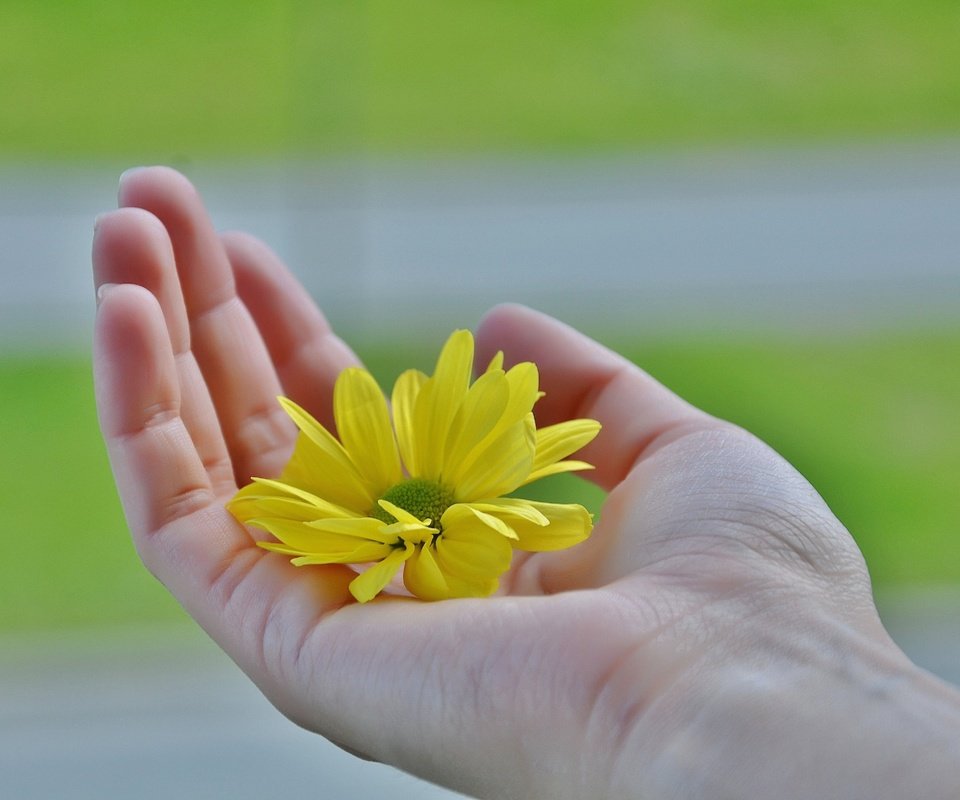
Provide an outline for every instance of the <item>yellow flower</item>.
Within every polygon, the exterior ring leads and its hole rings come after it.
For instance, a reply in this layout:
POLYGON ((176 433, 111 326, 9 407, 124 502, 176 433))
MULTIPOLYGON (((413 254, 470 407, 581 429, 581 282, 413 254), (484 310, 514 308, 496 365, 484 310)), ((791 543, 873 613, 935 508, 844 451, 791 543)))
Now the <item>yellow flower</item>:
POLYGON ((293 556, 292 564, 371 564, 350 583, 350 591, 360 603, 374 598, 403 567, 403 583, 412 594, 426 600, 489 595, 497 589, 499 577, 509 568, 514 550, 539 551, 562 549, 586 539, 592 527, 591 515, 580 505, 536 502, 505 496, 536 479, 556 473, 592 468, 584 462, 563 459, 596 437, 601 425, 593 420, 578 419, 536 429, 532 408, 541 395, 537 367, 526 361, 504 372, 502 353, 498 353, 484 373, 471 385, 474 343, 469 331, 455 331, 445 344, 432 377, 412 369, 399 376, 392 393, 393 424, 384 395, 368 371, 352 367, 339 374, 334 391, 334 413, 339 441, 303 409, 284 397, 279 400, 300 431, 292 457, 278 480, 255 478, 230 501, 229 508, 240 521, 269 532, 278 541, 259 543, 262 548, 293 556))

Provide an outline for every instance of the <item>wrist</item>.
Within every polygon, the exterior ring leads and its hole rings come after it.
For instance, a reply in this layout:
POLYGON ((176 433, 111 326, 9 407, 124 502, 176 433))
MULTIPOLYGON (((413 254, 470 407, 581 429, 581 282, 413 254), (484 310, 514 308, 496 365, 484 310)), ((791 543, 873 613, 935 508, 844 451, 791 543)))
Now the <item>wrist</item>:
POLYGON ((833 634, 824 636, 822 620, 816 636, 767 637, 763 650, 746 651, 710 670, 709 681, 699 675, 686 696, 680 683, 668 713, 685 721, 667 741, 641 781, 651 797, 709 798, 713 797, 844 798, 960 798, 960 692, 910 663, 895 646, 834 626, 833 634))

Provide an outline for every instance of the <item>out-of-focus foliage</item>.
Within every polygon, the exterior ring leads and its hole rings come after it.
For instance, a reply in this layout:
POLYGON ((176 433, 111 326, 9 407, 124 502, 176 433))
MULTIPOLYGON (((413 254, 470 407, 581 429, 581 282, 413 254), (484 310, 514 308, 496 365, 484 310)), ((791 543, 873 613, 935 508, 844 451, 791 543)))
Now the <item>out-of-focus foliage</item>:
POLYGON ((185 163, 195 158, 278 157, 335 153, 436 153, 600 150, 876 136, 955 134, 960 121, 960 5, 953 0, 814 0, 798 3, 787 0, 595 0, 591 2, 510 0, 298 1, 121 3, 113 0, 43 2, 0 2, 0 109, 0 159, 98 158, 185 163))

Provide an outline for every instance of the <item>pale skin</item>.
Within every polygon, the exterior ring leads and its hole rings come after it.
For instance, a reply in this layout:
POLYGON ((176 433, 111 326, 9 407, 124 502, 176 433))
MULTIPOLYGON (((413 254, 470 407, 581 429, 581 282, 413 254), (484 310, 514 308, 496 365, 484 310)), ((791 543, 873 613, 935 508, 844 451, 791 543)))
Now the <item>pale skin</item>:
POLYGON ((498 597, 428 603, 395 597, 358 606, 346 590, 353 573, 341 566, 299 568, 255 545, 254 534, 232 519, 223 505, 250 476, 276 476, 292 449, 295 431, 274 398, 286 394, 331 427, 331 389, 338 371, 357 362, 295 279, 266 246, 245 233, 217 234, 194 187, 172 169, 152 168, 125 174, 118 209, 98 218, 92 257, 99 301, 95 338, 95 374, 100 421, 136 548, 147 566, 285 715, 349 750, 469 794, 497 798, 960 798, 960 692, 914 666, 891 641, 876 614, 865 564, 854 542, 809 484, 777 454, 746 432, 691 407, 632 364, 550 317, 516 305, 491 310, 477 329, 478 365, 503 349, 507 363, 535 360, 546 396, 536 406, 538 425, 584 416, 601 420, 604 430, 578 457, 597 465, 589 477, 610 493, 592 538, 569 551, 518 558, 498 597))

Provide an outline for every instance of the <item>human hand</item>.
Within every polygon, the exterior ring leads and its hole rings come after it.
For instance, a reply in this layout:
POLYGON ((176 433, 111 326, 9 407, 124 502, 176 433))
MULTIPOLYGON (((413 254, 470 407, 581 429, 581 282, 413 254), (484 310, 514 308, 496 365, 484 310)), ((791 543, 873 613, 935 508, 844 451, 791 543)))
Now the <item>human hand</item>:
POLYGON ((498 597, 426 603, 394 597, 357 606, 346 588, 354 573, 339 565, 299 568, 261 549, 223 505, 251 475, 277 475, 294 445, 295 430, 274 399, 285 393, 332 429, 331 387, 338 372, 356 361, 287 270, 265 246, 245 234, 216 235, 192 186, 173 171, 157 168, 127 173, 120 187, 120 209, 98 219, 93 263, 100 297, 94 341, 99 416, 134 542, 146 565, 286 715, 348 749, 459 790, 490 797, 858 797, 852 786, 881 798, 921 764, 928 773, 956 753, 957 695, 915 669, 889 640, 874 610, 866 568, 856 546, 816 493, 786 462, 750 435, 689 406, 636 367, 558 322, 522 307, 503 307, 490 312, 477 332, 478 364, 503 349, 508 363, 535 361, 546 396, 536 406, 538 425, 587 416, 603 422, 603 432, 578 456, 598 466, 591 477, 610 493, 591 539, 571 551, 517 557, 498 597), (903 738, 917 715, 941 721, 903 738))

